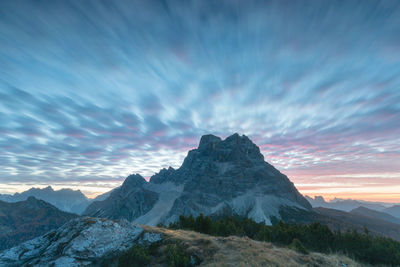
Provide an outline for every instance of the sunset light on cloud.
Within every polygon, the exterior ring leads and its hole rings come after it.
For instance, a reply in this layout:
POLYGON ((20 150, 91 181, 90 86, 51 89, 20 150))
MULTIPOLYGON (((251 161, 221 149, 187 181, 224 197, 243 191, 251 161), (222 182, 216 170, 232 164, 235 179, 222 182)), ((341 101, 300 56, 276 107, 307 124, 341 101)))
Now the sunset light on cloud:
POLYGON ((267 161, 289 177, 302 194, 378 201, 400 202, 400 1, 311 1, 312 5, 297 1, 242 1, 126 1, 115 1, 104 6, 98 1, 53 1, 49 3, 30 1, 21 6, 19 1, 0 1, 0 193, 12 193, 26 190, 33 186, 78 189, 91 197, 119 186, 128 174, 138 173, 148 178, 163 168, 180 166, 188 151, 197 147, 201 136, 210 133, 224 138, 236 132, 247 135, 260 149, 267 161))

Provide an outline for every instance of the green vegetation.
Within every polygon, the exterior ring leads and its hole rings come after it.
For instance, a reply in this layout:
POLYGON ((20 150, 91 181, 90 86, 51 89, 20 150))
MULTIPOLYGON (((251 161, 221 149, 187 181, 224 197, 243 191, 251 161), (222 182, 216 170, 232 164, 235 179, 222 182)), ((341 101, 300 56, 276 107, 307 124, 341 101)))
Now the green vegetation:
POLYGON ((168 262, 168 266, 171 267, 186 267, 190 266, 189 261, 189 257, 185 254, 185 250, 183 246, 179 244, 168 244, 165 250, 165 254, 168 262))
POLYGON ((307 253, 307 250, 325 253, 339 253, 347 255, 361 262, 373 264, 400 265, 400 243, 392 239, 384 237, 378 237, 370 235, 366 229, 363 234, 355 231, 339 232, 333 232, 325 225, 318 223, 314 223, 306 225, 287 224, 280 221, 276 224, 272 226, 268 226, 262 223, 257 223, 250 219, 246 218, 241 219, 233 217, 214 220, 206 216, 201 215, 196 218, 190 217, 180 216, 179 221, 169 226, 172 229, 180 229, 193 230, 202 233, 217 236, 227 236, 232 235, 243 236, 247 236, 252 239, 271 242, 283 246, 288 246, 302 253, 307 253))
POLYGON ((121 255, 118 260, 118 266, 121 267, 129 266, 134 267, 139 267, 146 266, 150 261, 150 247, 148 246, 141 246, 137 244, 136 244, 127 251, 121 254, 121 255))
POLYGON ((157 258, 168 265, 168 267, 187 267, 191 266, 189 256, 186 254, 184 246, 179 242, 170 240, 165 243, 155 242, 156 243, 138 245, 138 244, 133 245, 129 250, 124 252, 119 256, 118 261, 118 267, 137 267, 150 266, 153 259, 157 258))
POLYGON ((299 252, 303 254, 308 254, 308 252, 306 248, 304 247, 299 239, 295 238, 292 242, 288 247, 299 252))

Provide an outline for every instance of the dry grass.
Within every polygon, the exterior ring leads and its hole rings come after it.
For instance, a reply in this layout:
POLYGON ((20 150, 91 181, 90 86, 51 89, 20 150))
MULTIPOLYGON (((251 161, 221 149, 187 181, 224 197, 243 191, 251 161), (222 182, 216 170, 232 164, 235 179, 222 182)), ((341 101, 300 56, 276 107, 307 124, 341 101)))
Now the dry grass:
POLYGON ((346 257, 339 255, 329 255, 317 253, 312 253, 304 255, 292 250, 275 246, 270 243, 257 241, 247 238, 233 236, 227 237, 214 237, 190 231, 178 230, 173 230, 162 228, 143 226, 141 227, 150 232, 156 232, 164 234, 165 238, 172 241, 180 241, 184 246, 190 255, 197 255, 202 261, 200 266, 216 267, 233 266, 237 267, 241 266, 245 267, 252 266, 256 267, 261 266, 280 266, 284 267, 297 266, 339 266, 341 267, 346 266, 350 267, 363 266, 346 257))

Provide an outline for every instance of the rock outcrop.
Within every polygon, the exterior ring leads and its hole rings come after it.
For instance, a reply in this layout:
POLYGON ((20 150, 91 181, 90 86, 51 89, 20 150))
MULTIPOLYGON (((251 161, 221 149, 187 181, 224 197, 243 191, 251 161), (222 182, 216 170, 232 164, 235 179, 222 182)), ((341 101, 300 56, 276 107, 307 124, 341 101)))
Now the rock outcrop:
POLYGON ((123 251, 129 249, 140 234, 142 233, 143 229, 124 220, 118 222, 114 221, 96 218, 83 217, 72 220, 61 227, 44 235, 28 241, 20 245, 0 253, 0 266, 67 266, 71 267, 76 266, 93 266, 100 265, 108 259, 112 259, 118 255, 123 251))

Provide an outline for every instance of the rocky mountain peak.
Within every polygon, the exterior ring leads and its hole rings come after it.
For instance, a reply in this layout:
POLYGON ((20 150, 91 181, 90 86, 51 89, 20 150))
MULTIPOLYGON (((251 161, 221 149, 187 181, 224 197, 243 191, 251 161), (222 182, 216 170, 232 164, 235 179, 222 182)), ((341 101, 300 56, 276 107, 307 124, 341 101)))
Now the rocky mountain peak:
POLYGON ((146 181, 141 175, 137 174, 131 174, 126 178, 121 187, 121 191, 122 195, 128 195, 132 190, 136 190, 138 188, 142 187, 143 184, 147 182, 146 181))
POLYGON ((248 137, 244 135, 241 136, 236 133, 223 140, 215 135, 205 135, 201 138, 200 143, 198 148, 190 151, 181 168, 189 168, 189 169, 198 167, 203 168, 201 165, 207 164, 207 166, 212 163, 230 163, 244 167, 248 167, 251 165, 264 164, 264 158, 259 149, 248 137))
POLYGON ((122 187, 127 186, 139 186, 147 181, 139 174, 130 174, 125 180, 122 186, 122 187))
POLYGON ((258 147, 247 136, 236 133, 223 140, 219 137, 210 134, 202 136, 198 148, 190 151, 179 169, 164 169, 150 178, 149 184, 139 175, 129 176, 119 189, 112 192, 108 198, 103 201, 96 201, 89 206, 85 212, 86 215, 104 217, 113 219, 122 218, 144 224, 155 225, 159 222, 169 223, 175 220, 181 215, 191 215, 196 216, 200 214, 220 216, 226 214, 245 216, 270 224, 272 217, 280 218, 279 210, 284 206, 295 207, 301 209, 311 209, 310 205, 298 191, 287 177, 265 161, 258 147))
POLYGON ((200 142, 198 148, 199 149, 209 149, 217 143, 221 142, 222 141, 221 138, 211 134, 206 134, 208 135, 203 135, 200 140, 200 142))
POLYGON ((157 173, 150 178, 150 181, 154 183, 161 183, 169 180, 175 172, 176 171, 174 168, 170 167, 167 169, 165 168, 161 169, 159 173, 157 173))

